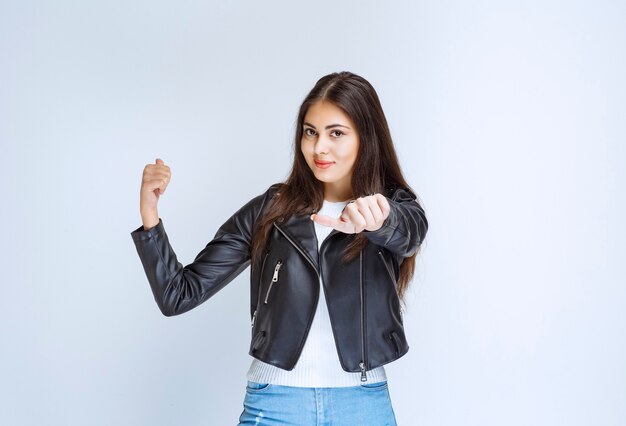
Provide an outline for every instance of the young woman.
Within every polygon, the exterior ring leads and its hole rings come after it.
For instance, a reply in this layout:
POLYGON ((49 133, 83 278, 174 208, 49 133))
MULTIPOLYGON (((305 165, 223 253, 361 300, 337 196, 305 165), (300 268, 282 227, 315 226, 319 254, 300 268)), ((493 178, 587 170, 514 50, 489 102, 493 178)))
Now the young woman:
POLYGON ((396 425, 384 365, 405 355, 409 348, 404 331, 401 302, 414 271, 416 257, 429 227, 424 210, 402 175, 383 110, 374 88, 363 78, 347 71, 323 76, 304 99, 298 114, 293 165, 287 181, 273 184, 245 204, 226 221, 192 263, 184 266, 177 260, 157 211, 157 203, 171 179, 170 168, 160 159, 144 167, 139 208, 144 224, 131 233, 157 304, 165 316, 182 314, 209 299, 250 265, 251 364, 247 374, 247 386, 239 425, 396 425))

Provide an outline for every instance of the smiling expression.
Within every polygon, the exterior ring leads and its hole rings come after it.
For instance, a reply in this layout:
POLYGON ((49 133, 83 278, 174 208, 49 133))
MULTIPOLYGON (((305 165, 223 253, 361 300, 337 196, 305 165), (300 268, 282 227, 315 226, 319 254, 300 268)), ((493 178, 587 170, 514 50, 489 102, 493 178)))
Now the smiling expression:
POLYGON ((359 136, 352 120, 338 107, 329 101, 318 101, 309 107, 304 118, 301 145, 301 150, 306 161, 317 179, 324 182, 325 192, 325 199, 332 201, 343 201, 350 198, 352 192, 351 187, 351 178, 359 147, 359 136))

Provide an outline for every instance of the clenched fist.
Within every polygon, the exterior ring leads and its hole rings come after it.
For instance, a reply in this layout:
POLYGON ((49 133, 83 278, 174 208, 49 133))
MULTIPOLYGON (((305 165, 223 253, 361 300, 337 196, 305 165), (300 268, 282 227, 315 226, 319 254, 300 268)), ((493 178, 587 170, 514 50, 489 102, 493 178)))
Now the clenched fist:
POLYGON ((388 201, 384 195, 377 193, 372 195, 361 197, 348 203, 339 218, 336 218, 324 215, 312 214, 311 219, 322 225, 331 227, 345 233, 359 233, 365 230, 370 231, 374 231, 379 229, 389 214, 390 208, 388 201))
POLYGON ((165 191, 170 181, 171 177, 170 167, 164 164, 163 160, 157 158, 155 164, 148 164, 144 167, 140 193, 140 208, 145 230, 155 226, 159 222, 158 217, 157 206, 159 198, 165 191))

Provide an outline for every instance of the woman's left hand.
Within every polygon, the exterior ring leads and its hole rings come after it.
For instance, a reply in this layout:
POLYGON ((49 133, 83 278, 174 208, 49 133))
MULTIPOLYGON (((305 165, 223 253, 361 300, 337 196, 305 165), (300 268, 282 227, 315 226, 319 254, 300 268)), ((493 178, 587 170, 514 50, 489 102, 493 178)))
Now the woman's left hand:
POLYGON ((322 225, 331 227, 347 234, 363 232, 363 230, 372 231, 378 230, 389 215, 390 207, 388 201, 385 196, 379 193, 374 194, 356 199, 347 204, 339 218, 324 215, 312 214, 311 219, 315 222, 322 225))

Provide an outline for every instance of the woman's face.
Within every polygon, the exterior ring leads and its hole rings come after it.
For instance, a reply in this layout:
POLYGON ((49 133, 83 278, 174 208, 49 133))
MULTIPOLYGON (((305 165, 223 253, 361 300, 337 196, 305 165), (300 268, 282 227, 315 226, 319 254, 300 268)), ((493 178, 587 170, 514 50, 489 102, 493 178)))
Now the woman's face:
POLYGON ((332 201, 343 201, 352 197, 351 182, 352 171, 355 163, 359 147, 359 137, 353 122, 340 108, 327 101, 319 101, 309 107, 304 119, 301 143, 301 150, 309 166, 318 180, 324 182, 325 192, 325 199, 332 201))

